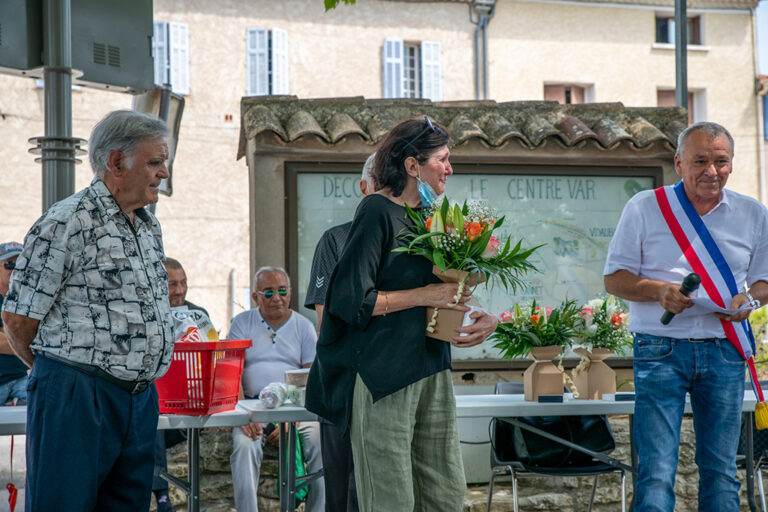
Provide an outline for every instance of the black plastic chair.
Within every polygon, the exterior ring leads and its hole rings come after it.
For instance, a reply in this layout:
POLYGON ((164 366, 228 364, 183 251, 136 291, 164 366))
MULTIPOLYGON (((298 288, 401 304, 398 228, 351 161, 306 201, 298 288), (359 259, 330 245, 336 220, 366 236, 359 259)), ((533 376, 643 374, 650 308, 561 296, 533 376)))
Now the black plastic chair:
MULTIPOLYGON (((508 422, 504 428, 504 421, 493 417, 491 421, 491 473, 487 511, 490 512, 493 495, 494 482, 497 477, 510 475, 512 479, 512 485, 514 512, 519 511, 517 481, 518 477, 527 476, 550 476, 571 477, 594 476, 588 511, 591 511, 597 486, 598 476, 602 474, 615 473, 621 473, 621 494, 622 512, 625 512, 625 474, 623 470, 593 459, 586 463, 581 462, 577 465, 568 465, 567 461, 558 467, 545 467, 529 465, 522 462, 515 452, 513 438, 509 435, 508 422)), ((523 383, 517 382, 501 382, 496 385, 495 394, 523 394, 523 383)), ((553 441, 548 441, 553 444, 558 444, 553 441)))
MULTIPOLYGON (((755 478, 761 500, 761 504, 763 512, 768 512, 765 496, 764 487, 762 476, 762 469, 768 468, 768 430, 759 430, 753 425, 753 467, 755 474, 755 478)), ((737 454, 737 466, 741 469, 746 470, 746 423, 742 421, 740 436, 737 454)), ((764 391, 768 391, 768 380, 761 380, 760 383, 764 391)), ((747 380, 746 388, 751 390, 751 384, 747 380)))

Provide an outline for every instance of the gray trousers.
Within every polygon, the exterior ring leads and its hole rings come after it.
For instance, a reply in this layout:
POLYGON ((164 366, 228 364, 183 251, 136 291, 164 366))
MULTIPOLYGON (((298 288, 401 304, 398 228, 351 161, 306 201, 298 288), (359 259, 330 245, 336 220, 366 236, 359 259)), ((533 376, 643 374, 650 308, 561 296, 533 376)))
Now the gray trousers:
MULTIPOLYGON (((260 467, 263 458, 262 439, 253 440, 244 433, 239 427, 234 427, 233 432, 233 452, 230 459, 235 502, 235 506, 238 512, 258 512, 258 492, 260 467)), ((313 473, 322 469, 323 465, 322 461, 319 422, 302 422, 298 430, 301 438, 303 454, 308 473, 313 473)), ((306 503, 306 512, 323 512, 325 507, 325 499, 324 480, 321 478, 310 482, 306 503)))

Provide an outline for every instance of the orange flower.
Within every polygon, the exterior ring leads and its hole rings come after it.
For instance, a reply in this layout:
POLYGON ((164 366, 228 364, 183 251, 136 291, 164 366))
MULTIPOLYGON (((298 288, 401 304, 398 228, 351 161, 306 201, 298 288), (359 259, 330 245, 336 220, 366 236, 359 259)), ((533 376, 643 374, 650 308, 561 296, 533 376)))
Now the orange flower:
POLYGON ((465 225, 465 230, 470 241, 473 242, 479 237, 483 230, 483 227, 477 222, 470 222, 465 225))
POLYGON ((538 323, 539 321, 539 315, 535 314, 533 314, 532 313, 531 318, 532 323, 538 323))
POLYGON ((429 231, 431 229, 431 225, 433 218, 431 215, 425 222, 426 228, 429 231))
POLYGON ((613 327, 618 328, 622 325, 623 320, 620 313, 616 312, 611 318, 611 323, 613 327))

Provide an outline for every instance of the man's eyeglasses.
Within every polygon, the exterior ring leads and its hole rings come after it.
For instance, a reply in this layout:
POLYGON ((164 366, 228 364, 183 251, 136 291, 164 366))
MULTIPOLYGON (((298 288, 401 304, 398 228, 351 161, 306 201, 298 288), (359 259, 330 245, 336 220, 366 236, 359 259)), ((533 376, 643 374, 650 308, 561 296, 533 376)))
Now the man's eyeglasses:
POLYGON ((7 261, 3 262, 3 267, 7 270, 14 270, 15 266, 15 260, 13 261, 7 261))
POLYGON ((269 289, 262 291, 256 291, 257 294, 263 295, 265 299, 271 299, 276 294, 280 296, 286 296, 288 293, 290 287, 280 287, 276 290, 269 289))
POLYGON ((426 133, 434 133, 437 129, 432 123, 426 114, 424 120, 427 126, 421 131, 413 138, 406 142, 406 145, 411 145, 426 133))

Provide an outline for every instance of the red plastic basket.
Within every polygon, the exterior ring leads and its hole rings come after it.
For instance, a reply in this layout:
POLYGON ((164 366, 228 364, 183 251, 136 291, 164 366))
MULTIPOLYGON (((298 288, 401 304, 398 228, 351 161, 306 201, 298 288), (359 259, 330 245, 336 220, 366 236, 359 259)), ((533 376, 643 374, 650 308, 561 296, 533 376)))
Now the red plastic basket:
POLYGON ((244 362, 245 350, 252 345, 252 340, 226 340, 215 342, 176 342, 171 365, 167 373, 161 378, 155 381, 159 397, 159 413, 166 413, 190 415, 205 415, 233 409, 237 403, 244 362))

